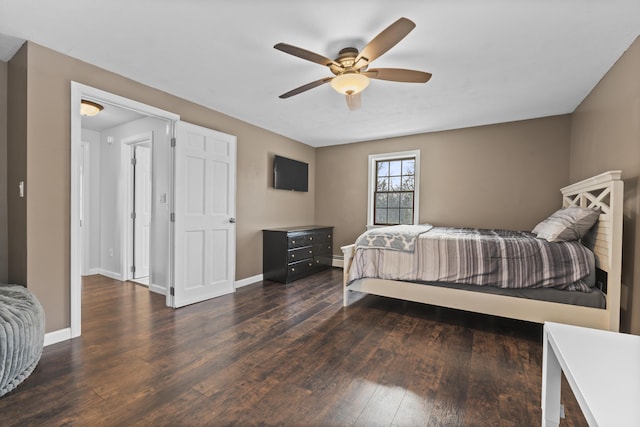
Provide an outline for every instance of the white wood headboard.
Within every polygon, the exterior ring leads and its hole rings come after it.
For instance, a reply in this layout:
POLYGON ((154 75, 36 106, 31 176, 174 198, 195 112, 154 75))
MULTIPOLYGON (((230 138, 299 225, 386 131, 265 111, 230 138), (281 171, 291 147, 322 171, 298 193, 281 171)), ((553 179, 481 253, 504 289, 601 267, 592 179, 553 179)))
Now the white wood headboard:
POLYGON ((594 227, 582 240, 583 244, 591 249, 596 254, 596 266, 607 273, 607 309, 611 315, 611 322, 618 330, 619 322, 622 265, 622 235, 623 213, 623 183, 621 179, 621 171, 609 171, 560 189, 563 196, 563 207, 575 206, 593 208, 600 208, 601 214, 598 222, 594 227))

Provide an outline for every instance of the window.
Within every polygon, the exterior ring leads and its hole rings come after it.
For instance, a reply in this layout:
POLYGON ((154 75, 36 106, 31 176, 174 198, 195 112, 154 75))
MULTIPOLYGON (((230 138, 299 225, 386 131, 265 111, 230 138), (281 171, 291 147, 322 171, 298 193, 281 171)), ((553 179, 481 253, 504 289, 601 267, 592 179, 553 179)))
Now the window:
POLYGON ((418 201, 419 173, 419 150, 406 152, 369 155, 369 186, 368 227, 402 224, 418 224, 418 213, 419 205, 418 201))

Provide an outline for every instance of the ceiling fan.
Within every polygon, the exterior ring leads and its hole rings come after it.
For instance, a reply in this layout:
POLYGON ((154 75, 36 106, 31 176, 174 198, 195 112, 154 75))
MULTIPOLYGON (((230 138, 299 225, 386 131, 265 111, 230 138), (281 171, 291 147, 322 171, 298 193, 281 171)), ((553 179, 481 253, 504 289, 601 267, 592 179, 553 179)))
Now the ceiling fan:
POLYGON ((274 48, 297 57, 328 67, 335 76, 323 78, 296 88, 279 96, 282 100, 322 85, 329 82, 336 91, 345 95, 348 107, 352 110, 358 109, 361 105, 360 93, 368 86, 370 78, 374 79, 400 82, 419 83, 426 83, 431 77, 431 73, 413 70, 393 68, 385 68, 369 69, 369 64, 400 42, 405 36, 415 28, 415 23, 406 18, 402 17, 390 25, 370 41, 360 52, 355 47, 347 47, 340 50, 338 57, 333 60, 319 54, 285 43, 277 43, 274 48))

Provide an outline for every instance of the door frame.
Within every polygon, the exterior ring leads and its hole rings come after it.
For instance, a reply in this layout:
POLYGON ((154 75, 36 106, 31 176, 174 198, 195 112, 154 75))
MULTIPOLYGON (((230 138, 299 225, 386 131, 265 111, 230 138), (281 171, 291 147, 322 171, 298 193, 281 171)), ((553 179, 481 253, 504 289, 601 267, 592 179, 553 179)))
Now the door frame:
MULTIPOLYGON (((78 163, 78 158, 81 147, 81 117, 79 108, 82 98, 94 101, 107 103, 138 112, 148 116, 155 117, 170 121, 173 127, 180 118, 178 114, 167 111, 96 88, 72 81, 71 85, 70 108, 71 135, 70 146, 70 299, 70 323, 69 336, 60 336, 61 340, 81 336, 81 296, 83 241, 79 223, 80 213, 80 205, 78 163)), ((165 294, 169 295, 168 289, 165 294)))
MULTIPOLYGON (((131 271, 131 267, 133 263, 133 221, 130 214, 134 209, 134 190, 133 192, 134 179, 132 171, 133 167, 131 160, 133 156, 133 151, 136 146, 148 144, 152 154, 153 152, 153 131, 149 131, 143 133, 122 139, 121 160, 121 169, 123 172, 123 181, 124 189, 121 194, 125 195, 127 201, 123 204, 124 210, 120 213, 122 224, 126 224, 122 229, 122 239, 123 245, 121 265, 122 269, 121 274, 124 281, 132 279, 133 275, 131 271)), ((153 259, 153 245, 150 244, 150 258, 153 259)), ((153 161, 151 156, 151 169, 153 175, 153 161)), ((151 290, 151 272, 149 278, 149 287, 151 290)), ((152 183, 151 197, 153 197, 153 176, 152 183)), ((153 216, 154 203, 151 206, 153 216)))

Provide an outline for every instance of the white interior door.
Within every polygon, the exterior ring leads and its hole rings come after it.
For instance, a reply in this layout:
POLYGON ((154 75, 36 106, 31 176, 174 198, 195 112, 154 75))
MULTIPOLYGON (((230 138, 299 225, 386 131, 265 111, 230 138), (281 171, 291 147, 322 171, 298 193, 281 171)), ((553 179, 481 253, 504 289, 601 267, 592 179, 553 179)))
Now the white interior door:
POLYGON ((174 150, 174 270, 172 291, 173 295, 173 307, 179 307, 234 292, 235 268, 235 221, 236 137, 183 122, 176 122, 176 142, 174 150))
POLYGON ((135 166, 134 167, 134 241, 134 258, 133 258, 135 269, 133 273, 133 279, 139 279, 144 278, 149 276, 150 252, 151 206, 151 147, 138 145, 134 147, 135 166))

